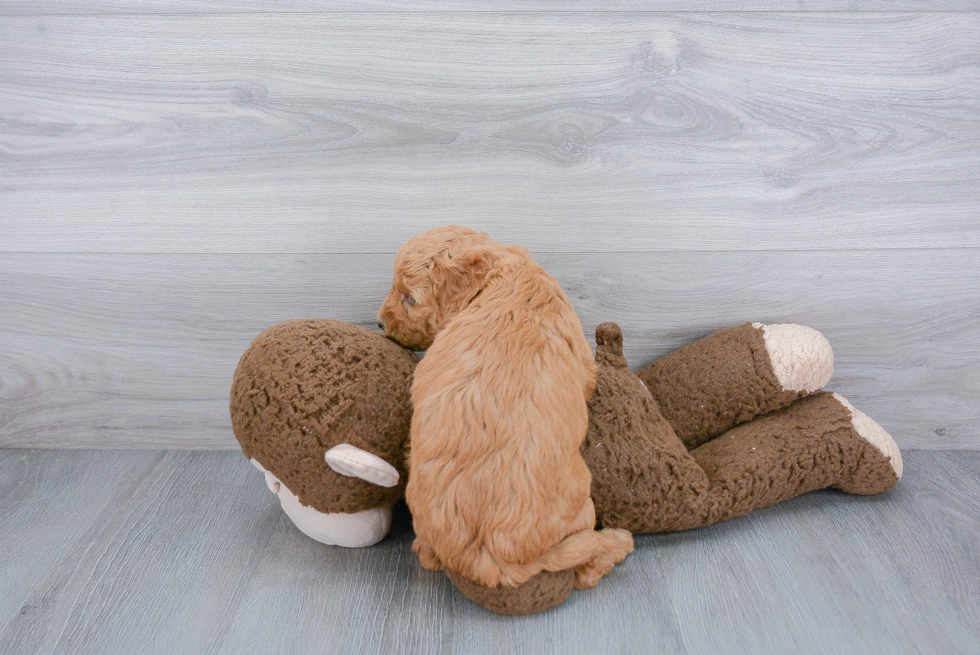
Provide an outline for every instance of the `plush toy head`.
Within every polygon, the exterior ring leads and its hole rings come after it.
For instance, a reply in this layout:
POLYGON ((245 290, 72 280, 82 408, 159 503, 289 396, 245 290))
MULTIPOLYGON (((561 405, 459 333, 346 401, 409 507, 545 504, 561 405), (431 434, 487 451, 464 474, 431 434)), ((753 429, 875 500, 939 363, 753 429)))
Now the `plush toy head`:
POLYGON ((270 489, 278 495, 284 508, 300 529, 321 542, 343 545, 371 545, 387 534, 391 504, 403 497, 406 478, 404 451, 411 418, 410 386, 417 356, 378 334, 338 320, 292 320, 269 328, 255 338, 238 365, 232 388, 230 405, 233 428, 245 454, 266 476, 270 489))

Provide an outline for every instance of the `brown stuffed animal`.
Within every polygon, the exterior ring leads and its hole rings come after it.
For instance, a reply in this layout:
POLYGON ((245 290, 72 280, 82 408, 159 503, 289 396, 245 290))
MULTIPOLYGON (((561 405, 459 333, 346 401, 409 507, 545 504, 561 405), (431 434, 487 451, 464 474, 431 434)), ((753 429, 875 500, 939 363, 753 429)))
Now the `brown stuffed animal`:
MULTIPOLYGON (((836 394, 818 392, 832 374, 832 350, 819 332, 803 326, 747 324, 719 332, 681 349, 633 375, 622 354, 622 333, 614 323, 603 323, 596 330, 597 389, 589 403, 590 425, 581 451, 593 475, 592 493, 599 525, 642 533, 689 529, 732 518, 812 490, 833 487, 849 493, 870 494, 891 490, 902 474, 901 456, 895 443, 883 429, 836 394)), ((231 404, 234 430, 248 457, 265 471, 288 514, 305 533, 323 542, 345 545, 368 545, 382 539, 388 528, 383 515, 404 489, 404 444, 412 411, 408 395, 415 356, 375 333, 333 320, 290 321, 265 331, 253 342, 236 371, 231 404), (384 477, 385 463, 395 470, 396 484, 382 488, 393 476, 384 477), (300 524, 294 516, 297 506, 306 511, 300 524), (353 448, 337 457, 337 447, 353 448)), ((543 573, 517 588, 486 588, 450 572, 449 577, 464 595, 494 612, 527 615, 562 603, 573 589, 573 572, 543 573)))
POLYGON ((391 505, 403 497, 406 479, 405 450, 412 413, 410 386, 418 356, 378 334, 342 321, 313 319, 288 321, 269 328, 256 337, 238 364, 231 391, 230 407, 233 430, 247 458, 264 473, 270 490, 278 496, 283 509, 303 533, 322 543, 352 547, 374 545, 388 533, 391 520, 391 505))

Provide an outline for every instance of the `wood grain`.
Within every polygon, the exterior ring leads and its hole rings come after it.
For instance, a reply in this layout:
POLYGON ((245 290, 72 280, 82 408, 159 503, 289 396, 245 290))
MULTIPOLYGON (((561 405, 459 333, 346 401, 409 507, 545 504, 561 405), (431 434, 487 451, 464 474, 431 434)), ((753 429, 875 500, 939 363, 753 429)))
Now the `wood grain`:
POLYGON ((76 550, 89 522, 106 509, 129 475, 143 467, 149 458, 146 454, 135 452, 104 453, 89 451, 36 451, 4 450, 0 452, 0 581, 0 626, 13 616, 27 617, 39 611, 44 612, 57 598, 51 596, 29 599, 29 592, 48 575, 51 567, 76 550))
POLYGON ((541 252, 980 247, 980 15, 973 13, 722 13, 470 14, 465 13, 34 16, 0 18, 0 250, 42 252, 392 252, 412 234, 437 224, 465 223, 541 252))
MULTIPOLYGON (((210 465, 216 458, 207 454, 151 453, 142 455, 143 465, 127 476, 124 470, 117 474, 123 484, 85 528, 72 549, 45 572, 45 576, 28 594, 26 604, 35 609, 9 617, 0 635, 5 653, 51 652, 138 652, 148 647, 167 648, 169 652, 198 652, 213 635, 212 628, 227 622, 265 544, 275 533, 282 511, 261 502, 261 490, 249 484, 247 464, 241 455, 225 458, 219 468, 210 465), (108 614, 100 599, 112 599, 112 611, 108 614)), ((102 456, 108 462, 127 456, 108 452, 102 456)))
POLYGON ((0 653, 70 652, 77 653, 238 652, 535 653, 655 652, 674 653, 980 653, 980 453, 907 452, 905 477, 893 492, 867 498, 819 491, 729 522, 690 532, 639 537, 636 550, 594 589, 577 592, 560 608, 538 615, 511 618, 490 614, 461 597, 442 575, 422 571, 410 549, 412 536, 402 517, 387 540, 365 550, 325 547, 303 536, 288 521, 256 472, 237 453, 20 452, 0 452, 5 485, 23 490, 16 498, 4 495, 0 539, 16 533, 22 517, 37 513, 51 517, 53 500, 62 497, 69 482, 58 475, 68 470, 81 506, 105 494, 98 511, 65 512, 61 521, 46 523, 45 541, 71 545, 43 563, 27 550, 0 553, 12 569, 44 568, 35 580, 0 576, 0 597, 23 596, 26 613, 5 602, 0 619, 0 653), (115 490, 103 491, 105 471, 116 465, 115 490))
MULTIPOLYGON (((0 261, 0 377, 0 444, 7 446, 236 448, 228 419, 227 399, 233 370, 251 339, 265 327, 290 318, 329 317, 373 327, 375 314, 390 284, 391 255, 127 255, 5 254, 0 261)), ((635 368, 716 330, 747 321, 804 323, 822 330, 834 344, 837 366, 832 386, 882 424, 906 448, 979 448, 980 398, 980 251, 975 249, 888 251, 538 255, 538 261, 561 282, 579 313, 590 341, 597 323, 614 319, 625 329, 627 358, 635 368)))
POLYGON ((645 12, 708 11, 821 11, 851 12, 884 11, 977 11, 980 7, 978 0, 935 0, 925 5, 917 0, 512 0, 493 0, 492 4, 483 0, 337 0, 327 3, 315 0, 278 0, 273 3, 266 0, 1 0, 0 15, 46 15, 123 13, 182 14, 205 14, 239 12, 280 12, 329 13, 366 11, 429 12, 578 12, 641 11, 645 12))
POLYGON ((685 644, 691 652, 726 652, 734 643, 745 652, 823 652, 856 653, 979 652, 980 578, 961 569, 963 562, 980 562, 980 487, 977 476, 980 453, 938 453, 906 452, 907 472, 896 489, 885 496, 860 497, 824 492, 809 494, 738 520, 696 531, 644 538, 655 544, 657 561, 666 573, 666 590, 678 616, 712 618, 685 625, 685 644), (757 615, 771 617, 763 629, 747 629, 757 615), (939 607, 948 608, 941 617, 933 612, 939 607))

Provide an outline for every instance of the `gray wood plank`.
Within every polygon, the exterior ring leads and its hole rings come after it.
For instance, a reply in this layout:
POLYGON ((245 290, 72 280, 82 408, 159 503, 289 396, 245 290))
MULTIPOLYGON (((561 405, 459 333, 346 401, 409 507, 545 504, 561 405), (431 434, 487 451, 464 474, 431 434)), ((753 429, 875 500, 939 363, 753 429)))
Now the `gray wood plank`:
POLYGON ((465 13, 171 16, 0 17, 0 146, 0 248, 4 251, 131 252, 392 252, 411 235, 433 225, 459 221, 544 252, 938 247, 980 246, 980 15, 973 13, 895 14, 891 13, 469 14, 465 13))
MULTIPOLYGON (((228 419, 227 396, 234 368, 251 339, 265 327, 290 318, 330 317, 372 327, 376 311, 390 286, 391 255, 127 255, 3 254, 0 261, 0 377, 0 443, 6 446, 236 448, 228 419)), ((835 348, 837 367, 832 386, 891 431, 903 448, 978 448, 980 440, 980 249, 935 251, 750 252, 563 255, 540 253, 537 260, 560 281, 577 309, 590 339, 598 322, 614 319, 625 329, 627 358, 635 368, 716 330, 747 321, 804 323, 824 331, 835 348)))
POLYGON ((667 579, 666 590, 679 616, 712 618, 685 624, 685 644, 691 652, 725 652, 735 643, 745 652, 924 653, 980 653, 980 486, 977 482, 980 453, 910 452, 906 454, 906 475, 896 489, 885 496, 859 497, 829 492, 810 494, 731 522, 695 531, 642 538, 651 541, 667 579), (757 616, 769 617, 763 629, 750 629, 757 616))
POLYGON ((926 4, 917 0, 495 0, 339 0, 328 3, 312 0, 178 0, 3 0, 0 4, 0 15, 45 15, 126 13, 181 14, 206 14, 236 12, 287 12, 326 13, 367 11, 372 12, 591 12, 630 11, 634 12, 779 11, 835 12, 900 11, 906 12, 973 11, 980 9, 980 3, 975 0, 936 0, 926 4))
MULTIPOLYGON (((57 453, 73 459, 86 484, 99 483, 95 471, 125 455, 143 459, 98 514, 71 514, 51 527, 73 537, 74 548, 60 557, 27 595, 36 610, 0 619, 0 653, 313 652, 566 653, 591 652, 742 653, 979 653, 980 645, 980 452, 906 452, 906 475, 894 492, 867 498, 819 491, 727 523, 691 532, 639 537, 635 552, 593 590, 575 593, 565 605, 541 615, 509 618, 491 614, 461 598, 443 576, 421 570, 411 552, 411 533, 402 521, 383 543, 360 551, 326 547, 305 538, 286 519, 260 477, 239 455, 231 453, 57 453)), ((62 483, 51 469, 27 492, 6 506, 22 515, 41 510, 62 483)), ((52 463, 51 452, 0 453, 0 464, 13 455, 41 471, 52 463)), ((32 553, 21 551, 12 556, 12 565, 29 565, 32 553)), ((0 513, 0 535, 8 532, 9 512, 0 513)), ((0 595, 9 594, 12 581, 0 577, 0 595)))
POLYGON ((78 547, 88 523, 105 510, 132 471, 140 470, 148 458, 139 452, 41 451, 2 450, 0 454, 0 568, 3 592, 0 596, 0 624, 15 615, 25 617, 46 609, 54 599, 50 597, 28 599, 28 593, 46 577, 51 566, 78 547))
POLYGON ((228 619, 223 640, 214 644, 213 652, 235 653, 253 650, 258 643, 268 652, 446 652, 438 646, 453 642, 455 603, 451 592, 437 577, 423 576, 410 549, 411 536, 403 531, 368 549, 349 550, 325 547, 305 537, 287 523, 277 527, 273 545, 253 573, 253 579, 237 613, 228 619))
POLYGON ((24 601, 33 611, 14 614, 0 631, 0 651, 14 653, 52 652, 129 653, 161 648, 169 652, 197 652, 233 614, 259 556, 284 517, 280 509, 263 502, 272 496, 254 484, 254 473, 240 454, 180 453, 151 453, 143 455, 144 465, 132 473, 118 472, 124 483, 88 525, 74 547, 48 569, 24 601))

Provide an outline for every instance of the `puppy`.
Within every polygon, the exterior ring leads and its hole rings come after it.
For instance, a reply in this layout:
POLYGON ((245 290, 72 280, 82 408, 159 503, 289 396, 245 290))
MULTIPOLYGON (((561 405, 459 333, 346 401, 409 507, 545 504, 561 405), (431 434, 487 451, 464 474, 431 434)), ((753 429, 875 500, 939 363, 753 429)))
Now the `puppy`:
POLYGON ((451 226, 429 230, 409 240, 396 255, 393 286, 377 317, 387 336, 414 350, 429 349, 416 370, 411 391, 414 410, 410 438, 410 470, 406 493, 417 537, 413 547, 423 567, 432 570, 447 568, 487 587, 517 587, 542 571, 575 570, 577 588, 591 587, 633 549, 632 535, 624 530, 595 530, 595 511, 590 495, 591 476, 579 452, 588 427, 587 401, 595 386, 595 363, 578 317, 558 284, 520 247, 502 245, 468 228, 451 226))

